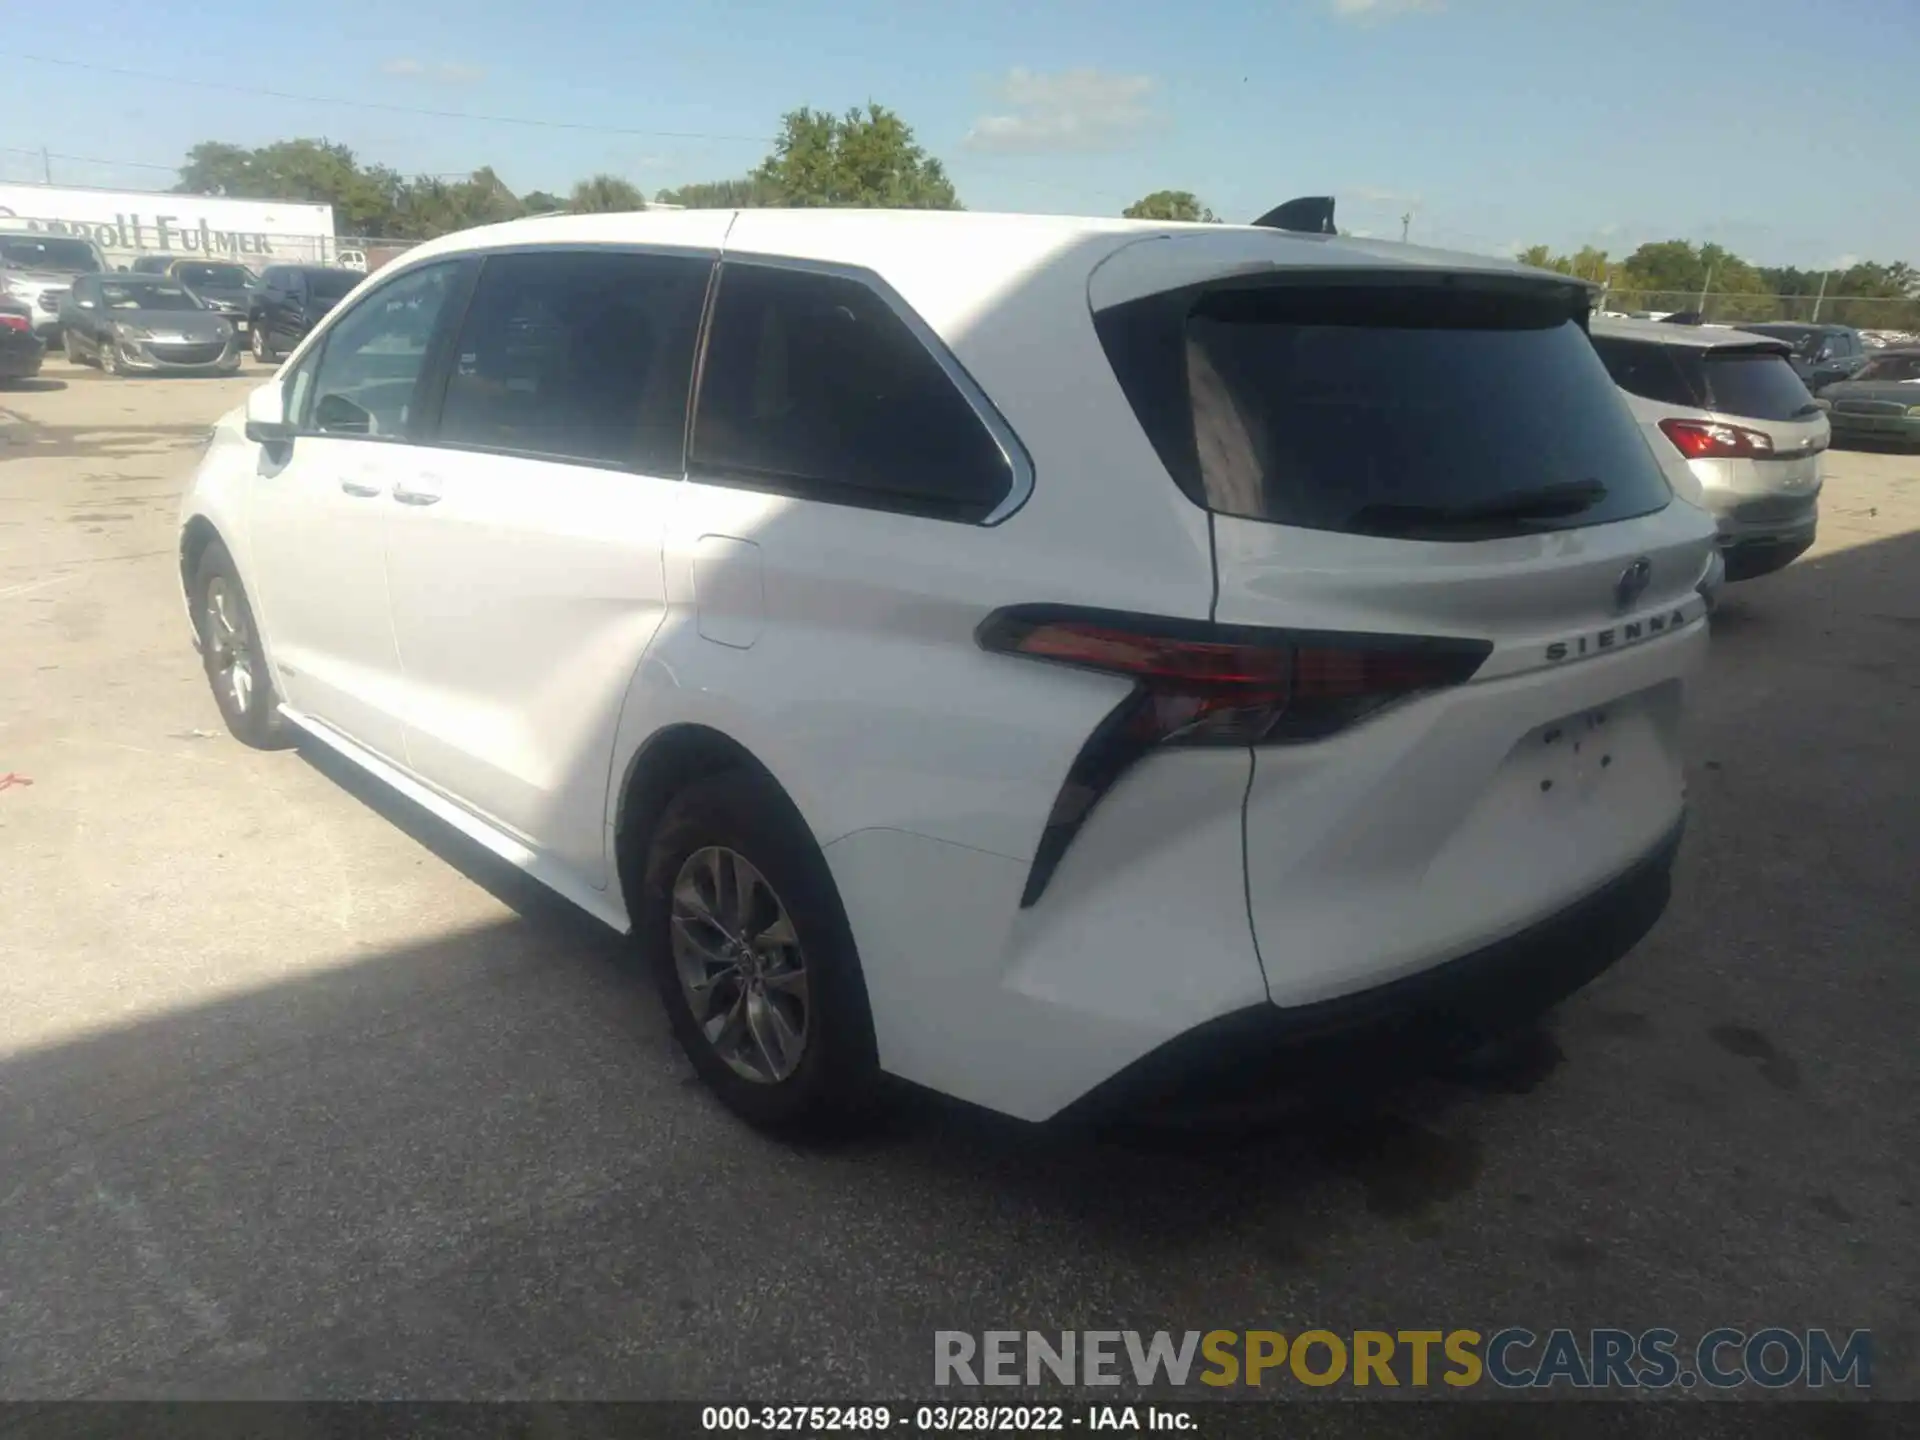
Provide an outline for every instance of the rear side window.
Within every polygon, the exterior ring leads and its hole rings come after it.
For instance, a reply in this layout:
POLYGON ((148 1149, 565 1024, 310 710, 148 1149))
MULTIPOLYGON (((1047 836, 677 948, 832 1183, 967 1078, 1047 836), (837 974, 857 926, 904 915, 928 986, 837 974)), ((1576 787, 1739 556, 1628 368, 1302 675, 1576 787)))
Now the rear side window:
POLYGON ((439 424, 438 443, 631 467, 662 475, 680 473, 695 340, 711 262, 693 257, 606 251, 546 251, 493 256, 487 260, 457 343, 439 424))
POLYGON ((981 521, 1008 495, 1012 486, 1012 466, 993 434, 931 350, 872 286, 854 278, 733 261, 723 267, 703 368, 690 467, 710 479, 833 502, 955 520, 981 521))
POLYGON ((1709 408, 1730 415, 1763 420, 1782 421, 1807 419, 1820 412, 1818 405, 1785 358, 1773 353, 1707 352, 1702 363, 1709 408))
POLYGON ((1594 336, 1592 342, 1614 383, 1630 393, 1655 402, 1690 408, 1700 407, 1704 401, 1672 347, 1605 336, 1594 336))
POLYGON ((1399 538, 1470 540, 1604 523, 1659 510, 1672 498, 1666 480, 1584 331, 1560 303, 1456 287, 1354 286, 1214 290, 1171 309, 1163 296, 1104 311, 1095 322, 1105 349, 1147 433, 1183 489, 1214 512, 1312 529, 1399 538))

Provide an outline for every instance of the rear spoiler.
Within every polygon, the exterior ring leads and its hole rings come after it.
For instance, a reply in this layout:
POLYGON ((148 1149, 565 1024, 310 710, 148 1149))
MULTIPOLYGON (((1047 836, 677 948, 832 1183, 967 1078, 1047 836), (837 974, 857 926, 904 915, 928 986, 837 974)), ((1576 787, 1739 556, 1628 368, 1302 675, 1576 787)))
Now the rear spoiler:
POLYGON ((1297 198, 1287 201, 1252 222, 1255 227, 1278 229, 1292 232, 1334 235, 1338 233, 1334 225, 1334 196, 1297 198))

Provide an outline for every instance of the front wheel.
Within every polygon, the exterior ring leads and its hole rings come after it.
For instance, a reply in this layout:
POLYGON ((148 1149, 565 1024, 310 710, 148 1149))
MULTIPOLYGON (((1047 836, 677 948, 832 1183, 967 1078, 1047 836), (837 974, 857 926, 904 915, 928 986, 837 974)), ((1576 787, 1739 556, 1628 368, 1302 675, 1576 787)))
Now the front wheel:
POLYGON ((251 352, 256 360, 262 363, 274 363, 278 357, 264 320, 256 319, 250 325, 250 344, 251 352))
POLYGON ((70 326, 62 330, 62 344, 64 357, 70 364, 78 364, 82 362, 75 344, 74 331, 70 326))
POLYGON ((255 619, 232 558, 217 539, 208 544, 196 568, 194 587, 194 618, 200 638, 204 666, 216 703, 230 732, 243 743, 258 749, 280 749, 291 743, 290 732, 278 709, 279 702, 268 670, 255 619))
POLYGON ((648 952, 674 1032, 697 1072, 735 1113, 758 1127, 788 1134, 843 1127, 868 1112, 877 1075, 872 1025, 855 946, 826 862, 799 814, 772 781, 744 769, 693 783, 671 801, 652 841, 635 930, 648 952))

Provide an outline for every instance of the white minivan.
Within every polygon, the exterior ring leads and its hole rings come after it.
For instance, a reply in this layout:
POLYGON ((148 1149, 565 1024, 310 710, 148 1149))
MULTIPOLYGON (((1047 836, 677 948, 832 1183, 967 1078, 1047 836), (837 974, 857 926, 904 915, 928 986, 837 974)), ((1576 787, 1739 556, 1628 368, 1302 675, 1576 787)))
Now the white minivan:
POLYGON ((737 1112, 764 1126, 808 1125, 858 1108, 884 1073, 1033 1121, 1240 1083, 1275 1057, 1333 1066, 1387 1043, 1397 1057, 1477 1042, 1555 1002, 1629 949, 1661 913, 1684 808, 1678 731, 1686 681, 1702 658, 1713 519, 1675 494, 1586 337, 1587 288, 1502 261, 1274 228, 961 213, 741 210, 554 217, 471 230, 417 247, 360 286, 218 430, 184 504, 180 570, 197 644, 227 725, 251 745, 311 736, 637 940, 692 1063, 737 1112))

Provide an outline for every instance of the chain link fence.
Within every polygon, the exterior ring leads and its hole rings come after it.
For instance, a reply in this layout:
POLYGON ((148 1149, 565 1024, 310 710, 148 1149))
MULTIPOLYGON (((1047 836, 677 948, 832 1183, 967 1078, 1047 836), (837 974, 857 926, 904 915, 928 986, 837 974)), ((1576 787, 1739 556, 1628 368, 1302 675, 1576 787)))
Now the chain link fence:
POLYGON ((1920 331, 1920 299, 1834 295, 1780 296, 1762 293, 1609 290, 1605 292, 1598 307, 1609 312, 1658 317, 1678 313, 1698 313, 1708 323, 1751 322, 1814 322, 1845 325, 1864 331, 1911 337, 1920 331))

